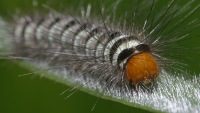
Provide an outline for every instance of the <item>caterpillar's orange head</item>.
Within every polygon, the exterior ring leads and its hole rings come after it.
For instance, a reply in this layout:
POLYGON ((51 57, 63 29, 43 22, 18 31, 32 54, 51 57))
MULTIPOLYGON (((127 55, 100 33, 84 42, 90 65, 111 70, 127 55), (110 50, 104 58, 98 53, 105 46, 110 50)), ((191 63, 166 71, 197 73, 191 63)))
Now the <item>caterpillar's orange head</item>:
POLYGON ((127 62, 125 72, 128 79, 129 80, 131 81, 134 86, 138 84, 139 83, 143 84, 145 86, 149 86, 152 82, 152 80, 156 79, 158 76, 158 65, 155 59, 150 53, 146 52, 142 52, 142 53, 137 54, 130 57, 127 62))

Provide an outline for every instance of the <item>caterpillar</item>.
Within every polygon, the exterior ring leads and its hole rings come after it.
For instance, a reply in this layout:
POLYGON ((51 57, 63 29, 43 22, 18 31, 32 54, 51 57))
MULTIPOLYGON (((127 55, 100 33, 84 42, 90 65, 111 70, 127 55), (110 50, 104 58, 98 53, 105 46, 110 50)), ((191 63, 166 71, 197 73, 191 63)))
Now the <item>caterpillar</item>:
MULTIPOLYGON (((141 42, 136 36, 129 34, 118 32, 114 30, 108 29, 100 25, 95 25, 88 22, 84 23, 83 20, 77 20, 67 17, 47 17, 36 22, 29 17, 22 18, 16 26, 14 31, 14 35, 16 43, 16 50, 18 55, 24 57, 33 58, 36 56, 41 56, 45 60, 47 56, 52 59, 48 62, 65 62, 64 65, 74 65, 74 69, 78 72, 85 73, 88 77, 88 75, 97 76, 98 79, 104 73, 97 71, 104 67, 107 69, 108 75, 102 78, 109 81, 107 82, 112 82, 113 77, 109 75, 115 75, 117 79, 116 84, 123 83, 128 85, 130 80, 134 86, 138 84, 143 84, 143 86, 149 85, 158 75, 158 67, 156 61, 150 53, 150 49, 149 45, 141 42), (39 49, 41 53, 36 52, 33 57, 28 57, 33 55, 28 52, 32 50, 36 50, 39 49), (56 50, 47 55, 40 54, 42 53, 51 52, 51 48, 56 50), (82 61, 81 65, 76 64, 76 61, 82 61), (88 71, 88 69, 83 69, 86 67, 93 70, 88 71), (58 56, 58 54, 61 53, 62 57, 58 56), (96 67, 96 69, 92 68, 96 67)), ((111 85, 116 85, 111 83, 111 85)))
MULTIPOLYGON (((198 5, 191 11, 187 12, 187 7, 195 1, 188 2, 183 8, 175 5, 176 0, 171 0, 166 8, 162 12, 155 16, 156 7, 155 6, 155 1, 153 0, 148 8, 150 9, 141 25, 137 25, 140 19, 140 10, 139 5, 147 2, 145 1, 138 3, 132 17, 132 21, 136 21, 130 26, 126 23, 129 18, 125 19, 123 18, 121 23, 118 25, 116 21, 121 21, 113 16, 112 19, 117 19, 114 22, 104 17, 103 11, 100 11, 100 19, 92 19, 87 16, 91 13, 90 5, 88 5, 88 11, 82 10, 86 16, 80 17, 82 16, 65 15, 57 13, 51 13, 45 16, 39 16, 33 15, 29 16, 25 16, 19 19, 13 24, 14 28, 11 34, 12 39, 14 56, 29 59, 27 61, 35 65, 43 64, 46 69, 56 68, 61 77, 69 80, 70 81, 76 81, 78 85, 91 89, 100 90, 99 92, 107 93, 110 95, 115 96, 120 95, 120 97, 128 99, 137 98, 137 96, 154 94, 162 85, 157 84, 157 79, 163 77, 163 72, 166 77, 166 68, 170 68, 174 64, 179 63, 169 59, 167 57, 176 56, 172 49, 174 44, 180 40, 183 40, 191 37, 191 32, 193 28, 199 28, 199 20, 186 22, 194 13, 198 11, 200 5, 198 5), (178 15, 184 15, 185 12, 189 13, 181 20, 178 15), (171 21, 177 19, 180 19, 178 23, 174 23, 171 21), (143 93, 147 90, 152 93, 143 93), (172 27, 166 27, 172 23, 172 27), (173 52, 169 54, 167 51, 173 52), (182 23, 182 27, 178 27, 181 25, 182 23)), ((176 48, 176 52, 180 49, 176 48)))

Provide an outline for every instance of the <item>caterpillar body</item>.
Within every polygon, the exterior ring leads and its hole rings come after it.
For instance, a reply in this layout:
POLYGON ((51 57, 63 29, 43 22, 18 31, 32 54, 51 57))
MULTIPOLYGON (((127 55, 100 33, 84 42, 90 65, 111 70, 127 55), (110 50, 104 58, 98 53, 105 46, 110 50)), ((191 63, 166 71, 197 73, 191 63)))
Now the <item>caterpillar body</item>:
MULTIPOLYGON (((104 7, 102 10, 98 9, 101 15, 94 19, 89 17, 91 10, 91 5, 89 4, 87 10, 80 10, 84 13, 82 17, 69 14, 62 14, 55 12, 44 15, 30 15, 21 17, 13 22, 11 26, 14 26, 11 34, 13 47, 11 50, 16 58, 21 58, 28 62, 41 68, 49 69, 50 71, 59 75, 59 77, 67 81, 79 84, 73 88, 82 86, 119 99, 124 99, 138 104, 145 105, 144 101, 156 109, 171 112, 183 111, 179 109, 172 110, 170 107, 162 108, 166 105, 157 105, 157 101, 161 101, 165 97, 171 97, 171 91, 175 91, 178 95, 180 91, 185 94, 183 96, 190 95, 188 92, 184 92, 184 88, 195 87, 195 83, 198 83, 198 78, 194 80, 193 84, 189 85, 185 85, 183 89, 181 89, 180 84, 189 83, 182 78, 174 78, 167 71, 168 67, 170 69, 180 70, 175 68, 174 64, 180 66, 179 62, 171 59, 181 52, 183 49, 175 46, 178 41, 191 38, 193 31, 198 30, 200 24, 199 20, 189 20, 194 13, 198 11, 200 5, 197 5, 194 9, 187 8, 196 1, 187 2, 186 5, 180 6, 176 6, 177 0, 170 0, 166 8, 157 15, 156 14, 156 2, 152 0, 147 8, 149 8, 147 13, 139 8, 138 8, 141 4, 150 3, 147 1, 137 2, 136 8, 133 12, 132 16, 128 18, 116 19, 115 14, 104 17, 104 7), (132 25, 127 24, 129 19, 133 21, 132 25), (169 84, 174 84, 174 87, 168 88, 169 84), (144 21, 141 14, 145 14, 144 21), (154 100, 150 100, 152 96, 154 100), (142 23, 139 22, 141 18, 142 23)), ((184 106, 180 105, 182 97, 180 97, 180 101, 174 104, 174 108, 183 108, 184 106)), ((175 101, 169 99, 169 100, 163 102, 169 105, 175 101)), ((194 91, 191 95, 199 100, 199 97, 194 91)), ((124 13, 124 17, 128 16, 124 13)), ((179 98, 174 95, 174 98, 179 98)), ((189 103, 186 98, 186 103, 189 103)), ((185 111, 190 111, 190 108, 185 111)), ((194 105, 198 107, 199 104, 194 105)))
POLYGON ((53 16, 44 18, 37 22, 29 17, 25 17, 21 19, 17 25, 15 26, 14 33, 17 54, 20 56, 33 58, 41 55, 46 61, 45 57, 51 58, 50 63, 57 61, 61 62, 65 65, 74 65, 73 68, 78 72, 85 73, 88 77, 88 75, 97 76, 97 78, 101 77, 103 73, 96 70, 102 70, 103 67, 108 73, 109 71, 108 76, 103 77, 103 79, 108 80, 112 84, 113 81, 116 82, 114 86, 121 83, 128 85, 130 80, 135 87, 137 84, 141 84, 145 86, 150 84, 158 75, 158 68, 157 63, 153 56, 150 52, 150 46, 137 37, 131 34, 128 34, 114 30, 108 29, 101 25, 95 25, 91 23, 87 22, 83 20, 76 20, 69 17, 65 17, 53 16), (36 52, 34 56, 32 56, 31 49, 35 50, 39 49, 40 53, 36 52), (76 61, 82 61, 82 64, 76 64, 76 61), (117 80, 113 80, 112 81, 113 77, 109 75, 114 75, 117 80), (57 55, 61 52, 62 57, 57 55), (54 51, 50 53, 52 48, 54 51), (88 69, 92 69, 89 72, 88 69), (85 68, 83 67, 87 67, 87 70, 85 68))

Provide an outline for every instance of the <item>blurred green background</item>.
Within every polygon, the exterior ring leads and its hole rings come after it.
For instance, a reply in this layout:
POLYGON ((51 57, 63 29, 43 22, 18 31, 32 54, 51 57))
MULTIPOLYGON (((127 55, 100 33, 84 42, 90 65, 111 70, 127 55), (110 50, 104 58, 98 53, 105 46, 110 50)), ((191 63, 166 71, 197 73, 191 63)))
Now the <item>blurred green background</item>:
MULTIPOLYGON (((62 84, 57 83, 44 78, 40 78, 39 76, 29 76, 17 77, 22 74, 29 73, 30 71, 21 67, 15 62, 7 60, 0 60, 0 77, 1 75, 0 84, 0 113, 75 113, 90 112, 97 99, 97 97, 89 95, 83 92, 78 91, 68 98, 64 99, 71 93, 65 93, 62 95, 59 95, 69 87, 62 84)), ((43 3, 52 7, 61 11, 64 7, 70 6, 73 4, 78 4, 76 0, 61 0, 57 2, 53 0, 39 0, 39 7, 35 8, 32 4, 32 0, 0 0, 0 15, 8 19, 13 18, 13 14, 14 14, 21 9, 20 13, 31 13, 35 10, 40 11, 40 7, 42 10, 42 5, 43 3), (60 10, 58 7, 62 7, 60 10)), ((122 104, 107 100, 100 99, 92 112, 95 113, 113 112, 114 113, 127 113, 150 112, 148 111, 137 108, 127 106, 122 104)), ((186 56, 196 60, 197 66, 196 64, 190 67, 189 70, 193 70, 197 73, 199 73, 199 54, 194 54, 188 55, 186 56)), ((190 43, 188 47, 198 47, 200 40, 200 38, 196 38, 182 43, 190 43)), ((187 63, 192 64, 195 62, 193 61, 187 63)), ((160 4, 165 4, 165 2, 160 2, 160 4)), ((115 0, 111 0, 112 3, 115 0)))

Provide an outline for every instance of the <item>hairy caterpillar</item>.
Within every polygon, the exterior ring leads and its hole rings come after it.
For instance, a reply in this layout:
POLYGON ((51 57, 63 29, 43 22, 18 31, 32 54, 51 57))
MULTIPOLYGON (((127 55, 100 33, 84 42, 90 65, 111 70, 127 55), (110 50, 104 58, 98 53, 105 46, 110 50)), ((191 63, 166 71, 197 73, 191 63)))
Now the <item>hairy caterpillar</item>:
POLYGON ((17 54, 22 57, 33 58, 41 56, 45 61, 47 57, 49 63, 55 65, 54 62, 60 62, 59 65, 63 63, 66 67, 66 69, 69 65, 71 69, 73 64, 75 73, 74 77, 78 73, 86 73, 82 76, 86 75, 88 76, 90 75, 95 77, 93 78, 103 78, 99 81, 106 81, 110 84, 105 85, 116 87, 117 84, 121 85, 124 84, 123 88, 124 87, 128 87, 129 81, 135 86, 138 84, 142 84, 144 86, 151 84, 151 81, 158 76, 158 68, 157 64, 155 60, 151 54, 149 54, 150 50, 149 45, 141 42, 139 38, 131 34, 126 34, 121 32, 106 28, 101 25, 96 25, 91 23, 87 21, 84 24, 84 20, 76 20, 72 18, 66 17, 58 17, 60 16, 51 17, 47 17, 36 22, 29 17, 22 18, 15 28, 14 33, 17 54), (39 48, 39 53, 35 52, 33 56, 30 52, 37 50, 39 48), (104 76, 105 71, 109 75, 104 76), (42 53, 47 53, 47 55, 45 54, 42 53))
MULTIPOLYGON (((119 65, 112 68, 109 63, 116 62, 123 50, 117 50, 124 42, 126 46, 122 46, 123 49, 128 49, 129 54, 130 46, 128 42, 132 43, 136 43, 134 47, 141 45, 138 43, 144 42, 148 45, 152 45, 151 53, 156 52, 156 49, 160 46, 154 47, 154 42, 162 47, 162 40, 156 41, 160 38, 157 36, 171 21, 173 16, 176 17, 177 11, 180 7, 173 9, 173 4, 176 1, 171 1, 168 6, 164 12, 159 18, 159 15, 156 22, 152 16, 147 22, 152 22, 150 25, 154 22, 156 23, 148 28, 143 23, 144 29, 136 31, 133 25, 129 30, 128 27, 123 28, 122 28, 114 22, 110 26, 107 22, 105 26, 102 23, 107 21, 105 19, 98 21, 95 20, 91 22, 86 19, 82 19, 77 17, 74 18, 70 16, 66 17, 54 15, 47 16, 46 18, 41 20, 37 18, 38 22, 28 16, 22 19, 16 27, 15 34, 15 39, 17 45, 16 50, 17 50, 16 54, 22 57, 34 59, 39 61, 45 61, 51 68, 51 65, 55 66, 59 66, 69 68, 74 68, 76 74, 70 73, 71 75, 78 76, 76 79, 79 77, 78 81, 85 80, 86 86, 92 87, 95 83, 100 85, 99 89, 100 89, 106 92, 110 92, 112 96, 114 94, 110 89, 115 89, 124 95, 128 93, 133 92, 131 87, 127 81, 124 75, 120 73, 123 70, 118 70, 119 65), (116 45, 112 47, 108 47, 109 53, 104 50, 102 56, 108 56, 107 58, 103 58, 99 57, 96 53, 97 49, 86 49, 86 46, 90 47, 94 47, 100 38, 104 33, 109 39, 112 35, 113 32, 113 40, 116 38, 123 38, 128 40, 122 40, 118 46, 117 41, 112 42, 108 45, 116 45), (67 21, 73 21, 69 25, 68 23, 66 28, 71 30, 66 30, 61 26, 67 21), (83 37, 89 38, 82 46, 78 39, 84 39, 83 37), (129 36, 135 36, 137 39, 132 42, 130 40, 135 38, 128 39, 129 36), (98 60, 101 61, 105 60, 107 65, 98 62, 98 60), (63 20, 66 21, 59 25, 55 25, 63 20), (61 38, 64 37, 68 37, 77 39, 68 40, 68 38, 61 38), (61 37, 60 33, 56 34, 54 32, 56 31, 59 32, 63 32, 61 37), (144 38, 150 34, 151 38, 144 38), (157 31, 159 33, 151 32, 153 30, 157 31), (71 37, 69 31, 77 33, 71 33, 71 37), (116 51, 121 51, 116 55, 116 51), (145 31, 147 31, 150 33, 145 34, 145 31), (91 27, 92 25, 96 25, 96 27, 91 27), (61 30, 55 30, 56 27, 61 30), (65 58, 66 56, 70 56, 70 58, 65 58), (90 83, 87 81, 94 80, 90 83), (164 14, 168 16, 163 17, 164 14), (78 37, 80 33, 82 36, 78 37), (67 47, 70 50, 66 50, 67 47), (111 49, 115 51, 113 53, 111 49), (123 30, 126 28, 127 31, 123 30), (55 36, 56 35, 56 38, 52 38, 55 36), (84 27, 84 22, 86 23, 84 27), (114 69, 114 71, 109 69, 114 69), (169 9, 173 10, 168 11, 169 9), (68 63, 66 66, 66 62, 68 63), (48 22, 45 24, 43 23, 48 22), (118 29, 115 28, 119 27, 118 29)), ((167 36, 163 38, 171 43, 183 38, 186 34, 182 34, 180 35, 174 32, 181 32, 189 30, 190 32, 190 26, 186 29, 179 28, 178 30, 175 25, 176 30, 172 33, 170 35, 165 33, 167 36), (167 40, 167 38, 171 35, 172 38, 167 40)), ((156 57, 158 58, 157 61, 162 61, 163 56, 157 56, 163 53, 161 51, 156 57)), ((146 46, 148 51, 148 46, 143 45, 140 49, 146 51, 146 46)), ((148 14, 151 15, 154 10, 150 10, 148 14)), ((159 62, 159 67, 162 67, 162 62, 159 62)), ((189 14, 194 12, 198 9, 192 10, 189 14)), ((94 85, 93 89, 98 89, 98 87, 94 85)), ((185 15, 187 16, 183 19, 187 19, 190 15, 185 15)), ((197 24, 191 21, 191 25, 197 24)), ((106 48, 107 45, 101 45, 106 48)), ((151 4, 152 8, 155 6, 151 4)), ((179 24, 182 23, 181 19, 179 24)), ((102 49, 101 47, 100 53, 102 49)))

